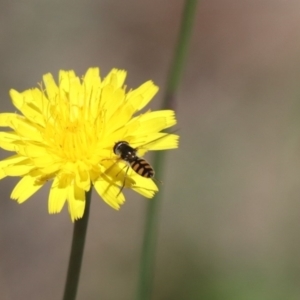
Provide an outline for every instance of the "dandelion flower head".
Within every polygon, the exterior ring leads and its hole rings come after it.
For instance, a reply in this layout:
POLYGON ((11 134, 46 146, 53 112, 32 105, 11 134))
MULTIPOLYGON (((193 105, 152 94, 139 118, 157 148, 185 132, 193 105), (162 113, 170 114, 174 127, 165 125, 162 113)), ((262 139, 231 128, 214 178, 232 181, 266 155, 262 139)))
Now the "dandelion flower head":
POLYGON ((113 69, 105 78, 101 79, 99 68, 89 68, 81 80, 73 71, 60 71, 58 85, 49 73, 43 76, 43 84, 38 88, 34 88, 19 92, 10 89, 10 94, 13 104, 19 112, 15 113, 0 113, 0 127, 10 127, 11 131, 0 131, 0 147, 15 154, 0 161, 0 179, 9 176, 22 177, 13 190, 10 197, 21 203, 25 201, 42 187, 46 182, 51 181, 48 203, 49 213, 60 213, 66 201, 72 221, 82 217, 85 209, 85 193, 93 186, 102 199, 113 208, 118 209, 125 200, 123 192, 119 192, 122 185, 132 189, 150 199, 158 189, 152 179, 142 177, 126 166, 126 162, 121 160, 113 151, 114 145, 119 141, 125 141, 138 150, 138 155, 142 157, 147 151, 177 148, 178 142, 178 136, 174 134, 164 134, 163 130, 176 124, 174 111, 170 110, 150 111, 140 112, 150 101, 159 89, 150 80, 135 89, 126 91, 125 81, 126 71, 113 69))

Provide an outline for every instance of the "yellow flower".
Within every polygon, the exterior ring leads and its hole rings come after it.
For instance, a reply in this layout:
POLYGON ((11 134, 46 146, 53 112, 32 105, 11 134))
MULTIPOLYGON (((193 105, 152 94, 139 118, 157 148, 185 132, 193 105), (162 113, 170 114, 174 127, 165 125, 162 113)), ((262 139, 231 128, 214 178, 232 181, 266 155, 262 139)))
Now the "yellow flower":
POLYGON ((0 132, 0 147, 16 154, 5 159, 0 162, 0 179, 9 176, 18 176, 22 177, 12 192, 11 197, 21 203, 26 200, 43 186, 49 180, 53 181, 50 190, 48 205, 49 213, 57 213, 61 211, 66 201, 72 221, 82 217, 84 212, 85 204, 85 192, 93 186, 105 202, 117 210, 125 199, 121 190, 123 186, 130 188, 147 197, 151 198, 158 189, 152 179, 142 177, 132 170, 113 150, 116 143, 120 141, 127 141, 131 147, 138 149, 138 155, 142 155, 149 150, 159 150, 177 148, 178 142, 178 136, 173 134, 165 134, 160 131, 177 124, 173 110, 149 111, 137 114, 140 110, 144 108, 157 92, 159 88, 150 81, 146 82, 136 89, 127 92, 124 83, 126 76, 126 71, 114 69, 101 81, 98 68, 89 68, 81 81, 76 75, 74 71, 60 71, 58 86, 50 73, 43 76, 45 88, 33 88, 20 93, 15 90, 9 91, 13 104, 23 114, 11 113, 0 113, 0 127, 10 127, 12 131, 0 132))

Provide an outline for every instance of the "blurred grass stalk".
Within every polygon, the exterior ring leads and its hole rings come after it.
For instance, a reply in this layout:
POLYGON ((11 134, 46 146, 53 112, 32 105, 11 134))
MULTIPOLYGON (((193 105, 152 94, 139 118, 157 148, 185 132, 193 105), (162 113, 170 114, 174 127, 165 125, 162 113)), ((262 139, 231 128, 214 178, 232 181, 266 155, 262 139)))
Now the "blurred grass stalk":
MULTIPOLYGON (((147 208, 141 257, 137 291, 137 300, 147 300, 151 298, 153 283, 155 260, 156 244, 157 240, 158 216, 162 199, 158 196, 147 202, 147 208)), ((162 109, 174 109, 175 105, 175 98, 181 79, 186 56, 196 12, 197 0, 186 0, 184 7, 177 44, 175 48, 173 60, 171 64, 170 72, 167 79, 165 94, 162 105, 162 109)), ((162 178, 163 172, 164 152, 157 152, 154 157, 153 167, 155 168, 157 178, 162 178)))
POLYGON ((64 293, 63 300, 75 300, 77 292, 80 274, 81 267, 84 248, 88 222, 92 190, 92 187, 86 194, 86 202, 84 214, 82 218, 74 221, 73 235, 72 240, 71 252, 70 256, 69 261, 67 276, 64 293))

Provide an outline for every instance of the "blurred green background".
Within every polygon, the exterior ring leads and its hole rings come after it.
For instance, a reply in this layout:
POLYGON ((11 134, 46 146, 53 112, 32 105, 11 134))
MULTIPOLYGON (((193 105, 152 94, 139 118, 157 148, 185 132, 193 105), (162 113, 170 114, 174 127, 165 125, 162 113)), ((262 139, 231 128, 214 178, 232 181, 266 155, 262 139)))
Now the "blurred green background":
MULTIPOLYGON (((181 137, 179 149, 168 153, 161 192, 164 198, 160 215, 159 238, 153 299, 158 300, 202 299, 223 300, 263 300, 300 299, 300 88, 300 2, 276 0, 217 0, 199 2, 187 63, 176 103, 179 133, 181 137)), ((160 105, 178 31, 184 0, 164 1, 113 0, 91 1, 14 1, 2 0, 0 14, 1 63, 0 111, 15 111, 8 95, 9 88, 21 90, 37 86, 45 73, 50 72, 57 76, 59 69, 74 69, 78 75, 84 74, 88 67, 99 66, 104 76, 112 67, 123 68, 128 71, 127 87, 136 87, 150 78, 162 88, 151 104, 151 109, 157 109, 160 105)), ((73 226, 65 208, 62 214, 49 216, 47 212, 48 185, 21 206, 8 198, 18 178, 8 178, 0 181, 0 300, 31 299, 61 299, 65 280, 73 226)), ((146 204, 147 200, 127 190, 127 201, 118 213, 110 208, 94 192, 80 284, 77 299, 133 299, 135 294, 146 204)), ((1 150, 1 159, 10 154, 1 150)))

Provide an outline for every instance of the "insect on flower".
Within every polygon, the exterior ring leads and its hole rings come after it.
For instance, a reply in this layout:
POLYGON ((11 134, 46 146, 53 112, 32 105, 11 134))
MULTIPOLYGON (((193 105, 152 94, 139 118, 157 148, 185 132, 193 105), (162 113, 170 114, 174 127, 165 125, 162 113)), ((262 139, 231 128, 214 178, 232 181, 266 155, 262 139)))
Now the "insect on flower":
POLYGON ((161 139, 168 137, 171 134, 167 133, 163 133, 163 135, 139 147, 134 148, 126 141, 122 141, 116 142, 113 148, 113 152, 122 160, 127 163, 127 167, 123 181, 123 183, 121 187, 120 192, 122 191, 125 185, 125 181, 129 168, 129 167, 137 174, 143 177, 155 180, 154 176, 155 172, 153 168, 148 161, 138 155, 139 150, 148 146, 155 143, 161 139))
POLYGON ((124 141, 121 141, 116 143, 113 149, 113 150, 115 154, 120 156, 121 159, 128 163, 133 170, 138 174, 143 177, 148 178, 153 178, 154 176, 154 170, 152 167, 145 159, 141 158, 137 155, 137 150, 139 149, 131 147, 128 142, 124 141))

